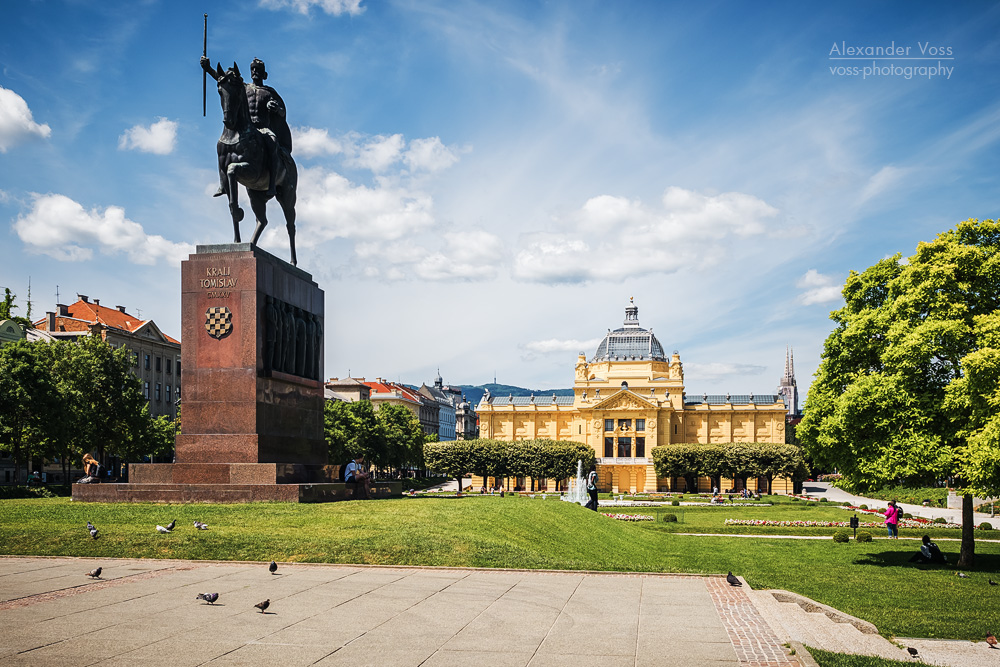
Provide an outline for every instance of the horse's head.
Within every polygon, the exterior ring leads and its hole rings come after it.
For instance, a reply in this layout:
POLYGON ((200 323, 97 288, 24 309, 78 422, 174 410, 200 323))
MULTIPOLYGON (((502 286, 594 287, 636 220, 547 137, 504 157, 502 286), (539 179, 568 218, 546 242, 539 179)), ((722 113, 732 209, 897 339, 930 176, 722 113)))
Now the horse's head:
POLYGON ((234 130, 240 130, 242 126, 249 122, 249 114, 245 86, 237 64, 234 62, 233 67, 225 71, 222 70, 221 65, 217 63, 216 76, 218 89, 222 105, 224 126, 234 130))

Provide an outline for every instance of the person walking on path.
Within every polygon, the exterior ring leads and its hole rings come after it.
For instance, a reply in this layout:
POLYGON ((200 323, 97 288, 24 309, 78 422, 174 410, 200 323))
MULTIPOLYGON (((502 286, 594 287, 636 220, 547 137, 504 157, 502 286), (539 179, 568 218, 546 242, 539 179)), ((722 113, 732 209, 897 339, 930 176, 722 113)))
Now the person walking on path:
POLYGON ((590 499, 584 507, 597 511, 598 509, 598 491, 596 487, 597 475, 596 470, 592 468, 587 477, 587 489, 590 499))
POLYGON ((888 506, 885 513, 885 522, 888 532, 888 537, 891 539, 898 539, 898 530, 899 510, 894 500, 889 502, 888 506))

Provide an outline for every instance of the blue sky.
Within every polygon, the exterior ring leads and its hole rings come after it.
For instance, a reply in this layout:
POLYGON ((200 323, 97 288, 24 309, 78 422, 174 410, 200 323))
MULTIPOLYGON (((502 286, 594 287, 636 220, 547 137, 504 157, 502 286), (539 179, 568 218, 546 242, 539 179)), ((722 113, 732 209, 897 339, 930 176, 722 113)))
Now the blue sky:
MULTIPOLYGON (((619 326, 630 296, 665 348, 681 352, 689 393, 772 393, 783 370, 786 346, 793 346, 800 390, 808 389, 846 275, 896 252, 910 255, 918 243, 969 217, 995 218, 1000 210, 1000 7, 991 3, 883 2, 504 2, 328 0, 261 0, 257 2, 38 2, 13 3, 0 29, 0 283, 16 292, 23 315, 29 277, 35 316, 54 308, 57 284, 63 303, 82 293, 153 319, 169 335, 180 335, 179 263, 197 244, 228 243, 233 235, 225 203, 210 196, 217 185, 214 145, 222 129, 218 94, 209 80, 207 118, 201 115, 202 14, 209 12, 208 57, 248 73, 250 60, 259 56, 287 106, 299 173, 298 262, 327 291, 326 376, 378 376, 419 384, 440 371, 448 384, 481 384, 492 380, 542 389, 570 386, 577 352, 592 354, 605 330, 619 326), (908 58, 879 60, 880 74, 850 75, 836 67, 871 67, 871 60, 831 61, 832 46, 909 48, 908 58)), ((287 259, 287 240, 276 205, 261 246, 287 259)))

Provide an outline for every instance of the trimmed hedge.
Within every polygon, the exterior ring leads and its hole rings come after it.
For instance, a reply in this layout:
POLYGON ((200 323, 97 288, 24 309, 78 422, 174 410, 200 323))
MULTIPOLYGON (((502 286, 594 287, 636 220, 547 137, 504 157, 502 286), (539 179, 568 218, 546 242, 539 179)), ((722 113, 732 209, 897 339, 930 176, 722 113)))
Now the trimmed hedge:
POLYGON ((856 539, 857 542, 862 543, 868 543, 873 541, 872 534, 868 531, 862 531, 858 532, 856 539))
POLYGON ((850 538, 850 533, 845 530, 838 530, 833 533, 833 541, 836 543, 845 543, 849 542, 850 538))

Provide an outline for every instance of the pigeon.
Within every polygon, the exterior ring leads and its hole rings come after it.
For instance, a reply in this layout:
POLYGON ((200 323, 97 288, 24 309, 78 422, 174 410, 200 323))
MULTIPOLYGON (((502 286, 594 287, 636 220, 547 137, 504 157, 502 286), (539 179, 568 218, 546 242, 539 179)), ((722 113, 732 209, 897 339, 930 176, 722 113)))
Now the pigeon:
POLYGON ((907 646, 907 651, 912 657, 916 658, 918 655, 918 651, 916 648, 908 647, 907 646))
POLYGON ((208 524, 198 521, 194 521, 193 526, 198 530, 207 530, 208 528, 208 524))
POLYGON ((959 571, 956 576, 957 576, 960 578, 969 578, 969 575, 968 575, 963 572, 959 571))
POLYGON ((989 585, 994 586, 1000 585, 1000 584, 999 584, 991 579, 988 579, 988 581, 989 585))
POLYGON ((95 527, 90 520, 87 521, 87 526, 88 530, 92 531, 95 530, 95 527))
POLYGON ((168 531, 172 531, 174 529, 176 522, 175 518, 168 524, 167 524, 166 528, 168 531))
POLYGON ((742 587, 742 584, 738 578, 730 571, 727 575, 726 580, 732 586, 742 587))
POLYGON ((989 646, 993 649, 997 648, 998 640, 991 631, 986 634, 986 641, 989 646))
POLYGON ((91 527, 89 530, 90 534, 93 539, 97 539, 99 530, 95 527, 91 527))
POLYGON ((219 597, 219 593, 201 593, 196 596, 196 599, 204 600, 209 604, 213 604, 219 597))
POLYGON ((273 561, 271 561, 268 567, 269 571, 272 575, 276 573, 277 568, 277 564, 273 561))
POLYGON ((99 566, 95 569, 85 574, 87 576, 95 579, 99 579, 102 572, 102 567, 99 566))
POLYGON ((172 532, 171 531, 171 530, 163 526, 157 524, 156 529, 159 533, 163 533, 163 534, 172 532))
POLYGON ((259 609, 260 609, 261 613, 263 614, 270 604, 269 599, 266 599, 265 601, 258 603, 254 606, 259 609))

